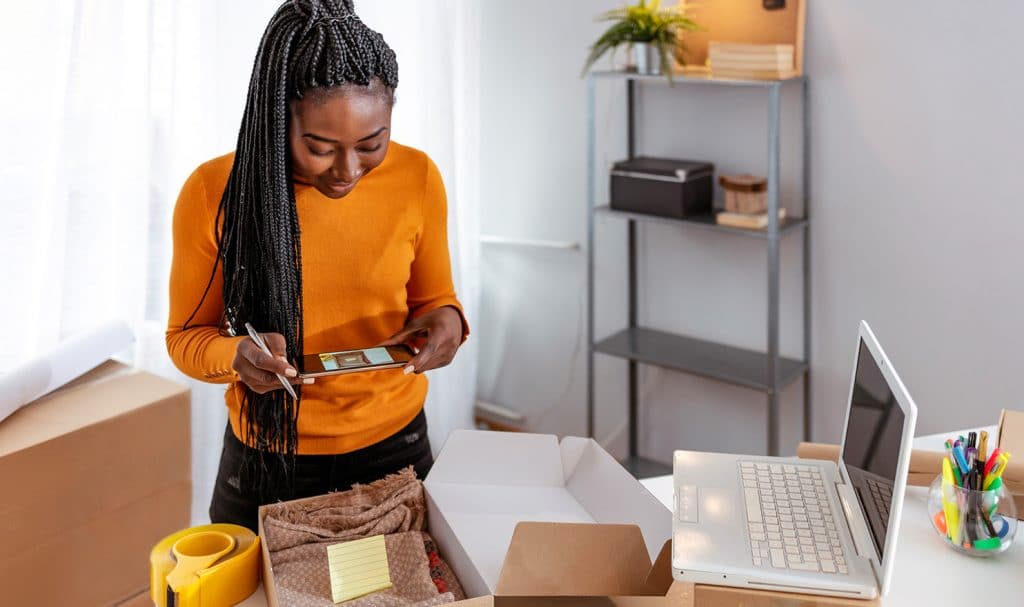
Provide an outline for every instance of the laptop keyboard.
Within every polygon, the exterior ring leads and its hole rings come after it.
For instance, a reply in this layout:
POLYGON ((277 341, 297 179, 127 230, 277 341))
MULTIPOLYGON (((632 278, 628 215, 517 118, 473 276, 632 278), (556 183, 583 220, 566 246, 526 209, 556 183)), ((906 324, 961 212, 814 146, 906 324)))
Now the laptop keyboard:
POLYGON ((868 493, 877 511, 881 516, 883 521, 889 521, 889 510, 892 499, 892 489, 891 485, 885 483, 881 483, 876 480, 871 478, 866 478, 865 483, 868 489, 868 493))
POLYGON ((748 530, 754 565, 802 571, 847 574, 848 566, 827 496, 821 471, 817 467, 793 464, 741 461, 738 465, 747 514, 748 530))

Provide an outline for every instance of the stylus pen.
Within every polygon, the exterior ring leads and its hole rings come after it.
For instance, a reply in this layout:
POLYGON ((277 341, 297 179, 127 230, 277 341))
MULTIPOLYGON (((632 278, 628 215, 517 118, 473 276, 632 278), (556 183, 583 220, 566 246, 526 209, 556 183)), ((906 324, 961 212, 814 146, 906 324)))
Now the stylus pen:
MULTIPOLYGON (((251 338, 263 352, 269 356, 273 357, 273 356, 266 344, 250 323, 246 322, 245 326, 248 333, 251 338)), ((281 383, 292 398, 297 400, 298 398, 293 388, 286 378, 282 374, 275 374, 281 383)))

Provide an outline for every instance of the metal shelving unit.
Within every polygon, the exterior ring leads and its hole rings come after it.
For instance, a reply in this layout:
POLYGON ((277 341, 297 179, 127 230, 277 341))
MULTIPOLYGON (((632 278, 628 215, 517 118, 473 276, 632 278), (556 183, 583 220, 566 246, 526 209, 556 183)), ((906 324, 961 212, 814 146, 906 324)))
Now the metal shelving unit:
POLYGON ((746 80, 698 75, 674 75, 676 86, 733 86, 763 89, 767 92, 768 128, 768 227, 764 230, 748 230, 717 225, 712 214, 684 219, 672 219, 613 210, 596 200, 596 85, 598 81, 622 81, 627 87, 627 149, 629 158, 635 157, 635 91, 638 84, 664 85, 665 76, 649 76, 620 72, 598 72, 590 73, 587 79, 587 234, 588 328, 587 389, 588 435, 594 436, 595 409, 594 360, 598 353, 627 360, 629 378, 629 455, 624 465, 638 477, 672 472, 670 466, 639 457, 637 433, 638 401, 638 364, 649 364, 692 374, 765 393, 768 415, 767 442, 769 455, 777 455, 779 438, 779 392, 802 377, 804 383, 803 436, 808 441, 811 424, 809 359, 810 355, 809 180, 808 85, 804 75, 782 80, 746 80), (674 334, 638 325, 637 246, 636 224, 641 221, 670 224, 685 229, 709 230, 723 235, 759 238, 767 244, 767 351, 760 352, 674 334), (621 218, 626 221, 628 232, 628 318, 626 328, 600 340, 595 337, 594 294, 595 260, 595 220, 597 216, 621 218), (780 166, 780 107, 782 86, 800 86, 802 99, 802 179, 803 217, 778 219, 780 166), (798 360, 782 357, 779 352, 779 309, 780 243, 783 236, 803 235, 803 359, 798 360))

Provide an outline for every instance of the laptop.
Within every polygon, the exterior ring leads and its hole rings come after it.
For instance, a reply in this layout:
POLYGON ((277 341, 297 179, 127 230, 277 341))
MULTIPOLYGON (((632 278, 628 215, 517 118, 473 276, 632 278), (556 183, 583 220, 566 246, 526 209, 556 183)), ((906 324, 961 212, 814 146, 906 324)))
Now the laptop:
POLYGON ((868 599, 886 594, 890 582, 917 412, 916 406, 867 324, 861 321, 838 466, 828 461, 683 451, 674 452, 674 485, 672 566, 674 579, 685 582, 868 599))

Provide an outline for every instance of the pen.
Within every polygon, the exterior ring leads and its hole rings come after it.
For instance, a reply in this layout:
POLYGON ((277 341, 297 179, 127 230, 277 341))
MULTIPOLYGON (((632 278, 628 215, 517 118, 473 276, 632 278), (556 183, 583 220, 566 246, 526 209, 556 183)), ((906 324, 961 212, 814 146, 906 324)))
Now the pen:
POLYGON ((992 452, 989 457, 986 463, 984 470, 986 477, 990 474, 991 470, 994 466, 998 460, 1000 454, 1000 450, 997 446, 992 452))
POLYGON ((984 489, 989 489, 995 480, 1000 478, 1008 462, 1010 453, 1001 453, 999 456, 999 460, 993 467, 991 471, 987 476, 984 485, 984 489))
POLYGON ((953 452, 954 456, 963 476, 965 477, 969 471, 963 450, 961 444, 954 443, 953 452))
MULTIPOLYGON (((271 357, 273 356, 266 344, 250 323, 246 322, 245 325, 247 331, 250 337, 264 353, 271 357)), ((292 398, 297 400, 298 398, 293 388, 286 378, 280 374, 275 374, 281 383, 292 398)))
POLYGON ((987 443, 988 435, 987 431, 982 430, 979 434, 978 457, 982 462, 986 461, 987 457, 987 443))
POLYGON ((968 433, 967 446, 969 448, 976 448, 977 444, 977 433, 973 431, 968 433))
POLYGON ((971 479, 971 489, 980 489, 981 481, 976 471, 977 451, 975 447, 968 447, 965 453, 968 467, 968 473, 971 479))

